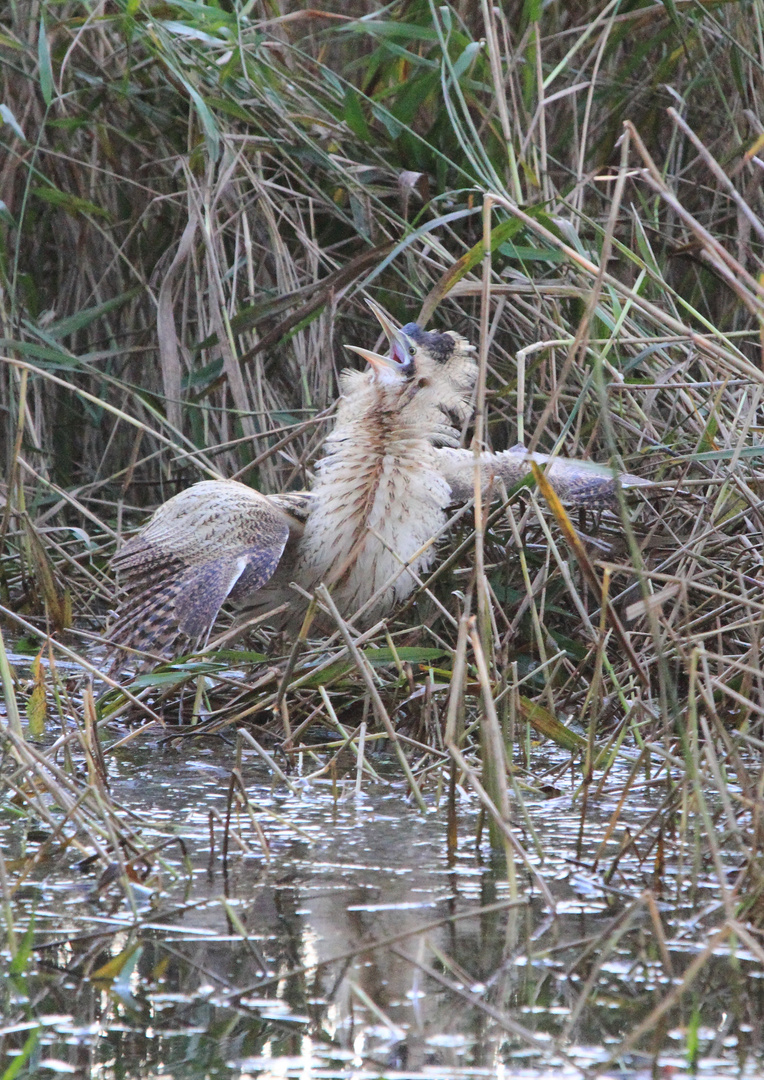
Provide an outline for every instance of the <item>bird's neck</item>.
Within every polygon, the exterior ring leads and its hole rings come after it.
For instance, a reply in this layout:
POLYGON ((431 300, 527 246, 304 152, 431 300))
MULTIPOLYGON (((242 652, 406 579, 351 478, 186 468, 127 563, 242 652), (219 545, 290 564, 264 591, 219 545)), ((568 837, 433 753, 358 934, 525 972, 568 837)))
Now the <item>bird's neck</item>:
POLYGON ((314 492, 319 497, 325 494, 334 508, 338 497, 346 499, 346 506, 351 507, 359 528, 368 526, 370 516, 376 519, 373 507, 386 497, 379 489, 382 482, 389 483, 391 474, 404 479, 410 473, 425 472, 432 458, 431 425, 427 423, 428 417, 413 407, 409 384, 404 383, 390 384, 377 380, 354 379, 349 373, 344 380, 346 392, 340 403, 336 425, 325 444, 325 455, 318 465, 314 492))
MULTIPOLYGON (((370 378, 369 373, 344 372, 341 384, 343 392, 338 409, 336 425, 327 442, 327 452, 331 457, 357 446, 368 456, 386 456, 409 452, 412 440, 428 446, 436 442, 453 443, 457 434, 440 406, 443 387, 400 379, 388 382, 378 378, 370 378)), ((456 399, 452 393, 449 404, 456 399)))
POLYGON ((378 379, 368 382, 352 379, 353 373, 346 373, 343 382, 345 393, 340 401, 335 428, 329 437, 327 449, 331 455, 336 447, 344 446, 348 442, 358 441, 366 454, 395 452, 396 444, 402 439, 420 438, 428 439, 428 426, 425 417, 417 418, 408 383, 401 381, 386 383, 378 379))
MULTIPOLYGON (((408 384, 393 385, 346 377, 336 427, 327 440, 326 454, 317 466, 312 508, 300 549, 300 564, 310 588, 322 580, 333 587, 340 610, 352 611, 385 585, 441 525, 450 494, 448 484, 438 473, 430 427, 419 409, 412 409, 408 384)), ((390 586, 388 600, 408 594, 414 582, 408 574, 404 589, 402 581, 390 586)), ((420 570, 429 559, 417 562, 420 570)))

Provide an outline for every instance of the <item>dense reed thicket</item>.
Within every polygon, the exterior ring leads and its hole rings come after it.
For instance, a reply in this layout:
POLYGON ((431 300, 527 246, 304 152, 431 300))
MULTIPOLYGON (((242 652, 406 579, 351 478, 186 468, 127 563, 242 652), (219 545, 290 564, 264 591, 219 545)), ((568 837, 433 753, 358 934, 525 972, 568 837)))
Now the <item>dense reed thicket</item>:
POLYGON ((115 593, 107 562, 120 533, 142 520, 144 511, 198 478, 241 476, 265 492, 306 486, 335 398, 344 341, 371 345, 376 335, 361 300, 367 291, 399 318, 455 327, 489 349, 487 442, 498 449, 523 438, 535 447, 617 462, 658 482, 643 505, 578 523, 592 544, 579 551, 566 520, 559 532, 534 502, 511 501, 487 526, 485 579, 473 581, 469 518, 455 532, 456 558, 431 586, 447 615, 423 597, 394 624, 406 644, 454 647, 463 594, 476 587, 489 601, 491 634, 481 637, 495 686, 518 683, 551 712, 602 728, 615 720, 673 728, 689 703, 723 725, 761 728, 761 390, 761 90, 764 38, 758 4, 599 5, 361 4, 344 13, 271 5, 178 3, 70 4, 8 5, 2 40, 2 376, 3 544, 0 577, 4 607, 40 626, 96 631, 115 593))

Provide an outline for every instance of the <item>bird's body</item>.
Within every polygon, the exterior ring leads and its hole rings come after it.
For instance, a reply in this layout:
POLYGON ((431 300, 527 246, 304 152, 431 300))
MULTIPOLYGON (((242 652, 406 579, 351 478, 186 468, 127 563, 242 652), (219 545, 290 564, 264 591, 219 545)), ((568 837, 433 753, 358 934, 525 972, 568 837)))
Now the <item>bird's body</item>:
POLYGON ((325 456, 318 464, 311 511, 299 549, 295 574, 310 592, 322 581, 331 589, 339 610, 348 615, 379 593, 367 619, 389 609, 415 588, 415 577, 401 566, 410 563, 414 576, 429 568, 435 551, 427 542, 443 526, 451 499, 450 486, 440 471, 436 443, 457 443, 458 433, 443 410, 446 399, 453 409, 463 413, 474 379, 474 364, 468 351, 455 347, 453 368, 442 367, 438 381, 420 373, 419 385, 403 378, 368 377, 373 373, 345 372, 341 383, 343 393, 334 430, 327 439, 325 456))
MULTIPOLYGON (((461 426, 471 413, 471 397, 477 371, 472 347, 455 333, 427 334, 412 323, 398 331, 377 312, 392 342, 390 358, 356 349, 372 364, 367 372, 344 372, 336 424, 327 441, 311 492, 267 497, 235 481, 202 481, 164 503, 144 529, 113 560, 126 592, 111 634, 115 645, 165 654, 173 650, 179 633, 192 640, 206 636, 226 598, 248 618, 289 602, 290 608, 277 624, 293 632, 298 628, 306 605, 290 586, 293 581, 309 594, 322 582, 327 585, 340 612, 348 618, 365 605, 363 620, 369 623, 410 594, 436 555, 431 539, 446 525, 449 504, 467 499, 474 493, 475 459, 472 452, 458 447, 461 426)), ((611 498, 616 484, 608 467, 555 458, 546 472, 562 499, 590 506, 611 498)), ((495 478, 513 485, 531 470, 524 447, 497 454, 483 453, 481 463, 486 484, 495 478)), ((626 487, 646 482, 624 473, 619 480, 626 487)), ((533 454, 535 461, 548 462, 548 456, 533 454)))

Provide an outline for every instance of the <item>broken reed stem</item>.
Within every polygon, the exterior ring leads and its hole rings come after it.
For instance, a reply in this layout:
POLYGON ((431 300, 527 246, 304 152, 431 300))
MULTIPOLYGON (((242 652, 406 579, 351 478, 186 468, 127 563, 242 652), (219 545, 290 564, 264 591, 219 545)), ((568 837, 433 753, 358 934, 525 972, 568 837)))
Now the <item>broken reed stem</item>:
POLYGON ((428 811, 420 790, 398 738, 397 734, 377 689, 370 667, 351 636, 347 624, 339 612, 326 586, 322 584, 317 587, 316 593, 333 618, 368 690, 375 714, 384 727, 392 744, 410 787, 413 796, 422 813, 428 811))
MULTIPOLYGON (((456 648, 453 660, 443 741, 446 748, 460 745, 464 734, 465 684, 467 669, 466 655, 470 629, 472 622, 469 612, 471 604, 471 592, 465 597, 465 609, 460 618, 456 648)), ((447 846, 449 866, 455 861, 458 842, 457 785, 457 765, 452 755, 448 777, 447 816, 447 846)))
MULTIPOLYGON (((364 767, 367 722, 365 717, 361 724, 357 752, 357 766, 356 775, 355 794, 357 798, 362 794, 362 782, 364 767)), ((365 709, 369 706, 365 702, 365 709)))
POLYGON ((226 803, 226 811, 223 831, 222 850, 222 868, 224 877, 226 877, 228 872, 228 852, 231 823, 231 817, 235 786, 235 779, 233 769, 229 781, 226 803))
POLYGON ((467 667, 466 653, 471 621, 469 612, 471 595, 467 594, 465 610, 460 618, 456 648, 454 654, 450 684, 444 740, 444 744, 454 743, 459 746, 462 738, 464 723, 464 689, 467 667))
POLYGON ((18 498, 17 510, 22 511, 24 507, 24 493, 23 484, 19 475, 19 462, 23 438, 27 405, 27 389, 29 368, 23 367, 21 373, 18 390, 18 411, 16 432, 8 476, 6 503, 0 529, 0 544, 4 543, 7 531, 9 527, 14 505, 14 495, 18 498))
POLYGON ((599 714, 599 701, 601 688, 603 660, 607 637, 607 601, 609 593, 610 574, 607 569, 603 572, 602 589, 600 600, 600 623, 594 675, 584 702, 584 711, 588 708, 589 714, 583 772, 581 813, 577 843, 577 858, 582 858, 587 807, 590 788, 594 773, 594 762, 597 719, 599 714))
POLYGON ((103 752, 98 733, 98 720, 91 682, 85 688, 83 695, 83 710, 84 732, 83 745, 85 750, 90 784, 102 792, 108 792, 109 787, 108 776, 103 752))

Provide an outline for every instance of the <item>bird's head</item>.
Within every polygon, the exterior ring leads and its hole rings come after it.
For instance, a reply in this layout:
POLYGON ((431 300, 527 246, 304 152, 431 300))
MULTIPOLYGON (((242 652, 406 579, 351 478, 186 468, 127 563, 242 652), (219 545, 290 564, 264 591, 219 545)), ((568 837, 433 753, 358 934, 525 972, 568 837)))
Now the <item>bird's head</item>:
POLYGON ((389 343, 388 356, 355 346, 345 346, 367 360, 371 368, 367 377, 391 389, 400 388, 405 402, 415 407, 431 406, 454 417, 460 424, 472 410, 469 401, 478 370, 474 358, 475 347, 454 331, 438 332, 424 330, 413 322, 398 328, 374 301, 366 301, 380 323, 389 343))

